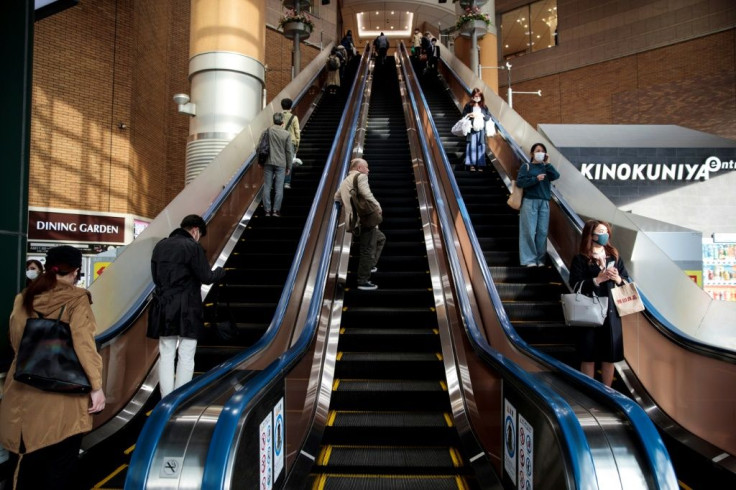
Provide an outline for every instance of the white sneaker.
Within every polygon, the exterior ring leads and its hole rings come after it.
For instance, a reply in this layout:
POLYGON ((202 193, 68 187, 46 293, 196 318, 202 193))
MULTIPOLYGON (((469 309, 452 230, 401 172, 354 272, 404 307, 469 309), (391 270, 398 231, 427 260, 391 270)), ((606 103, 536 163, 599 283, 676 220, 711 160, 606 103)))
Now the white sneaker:
POLYGON ((290 183, 285 183, 284 186, 285 189, 291 189, 291 187, 290 183))
POLYGON ((371 268, 371 273, 374 273, 378 271, 378 268, 375 266, 371 268))
POLYGON ((360 290, 377 290, 378 286, 373 283, 369 281, 364 283, 358 284, 357 288, 360 290))

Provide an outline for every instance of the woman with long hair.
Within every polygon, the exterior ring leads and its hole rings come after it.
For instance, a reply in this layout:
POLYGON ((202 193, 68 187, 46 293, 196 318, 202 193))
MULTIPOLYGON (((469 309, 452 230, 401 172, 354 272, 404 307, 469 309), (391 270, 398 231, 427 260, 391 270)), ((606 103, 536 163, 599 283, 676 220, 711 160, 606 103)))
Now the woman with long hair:
POLYGON ((530 161, 521 165, 516 180, 516 185, 524 190, 520 212, 519 235, 519 249, 521 265, 531 267, 541 267, 545 265, 546 259, 546 244, 549 226, 551 190, 551 181, 558 179, 561 175, 550 162, 545 145, 541 143, 535 143, 531 149, 530 161))
POLYGON ((471 100, 464 106, 462 114, 471 120, 471 130, 466 137, 466 142, 465 165, 471 171, 480 170, 481 172, 486 165, 486 141, 485 122, 491 119, 490 112, 485 104, 483 92, 478 88, 473 88, 471 95, 471 100))
POLYGON ((621 320, 610 292, 614 288, 630 278, 618 251, 611 243, 612 231, 609 223, 598 220, 588 220, 583 229, 578 253, 573 259, 570 270, 570 285, 575 289, 582 282, 582 293, 590 296, 594 293, 600 297, 608 297, 608 313, 603 326, 581 329, 579 352, 581 359, 581 372, 594 378, 595 363, 600 361, 602 374, 601 381, 608 386, 612 384, 614 372, 614 363, 623 360, 623 341, 621 320))
POLYGON ((85 289, 74 287, 79 278, 82 261, 81 252, 70 246, 60 246, 49 249, 46 259, 46 270, 20 294, 16 296, 9 322, 9 336, 13 350, 17 353, 28 318, 40 316, 57 319, 69 324, 75 352, 92 388, 89 394, 73 394, 44 391, 15 380, 16 358, 12 363, 6 378, 2 403, 0 407, 0 444, 10 451, 19 455, 16 489, 66 488, 75 466, 83 434, 92 429, 92 415, 105 408, 105 396, 102 389, 102 361, 95 344, 94 334, 96 329, 89 293, 85 289))
POLYGON ((43 264, 39 260, 33 259, 29 259, 26 263, 26 286, 31 285, 29 284, 43 274, 44 270, 43 264))

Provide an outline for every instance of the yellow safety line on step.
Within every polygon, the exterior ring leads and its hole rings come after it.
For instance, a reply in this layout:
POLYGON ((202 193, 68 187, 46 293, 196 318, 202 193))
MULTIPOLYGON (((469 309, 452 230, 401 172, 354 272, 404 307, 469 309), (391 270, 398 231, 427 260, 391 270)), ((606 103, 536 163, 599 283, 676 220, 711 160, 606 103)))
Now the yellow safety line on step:
POLYGON ((334 423, 337 413, 335 410, 330 410, 328 414, 328 418, 326 424, 328 426, 332 426, 334 423))
POLYGON ((340 379, 336 379, 333 383, 333 391, 337 391, 338 388, 340 383, 340 379))
POLYGON ((448 427, 453 427, 454 423, 452 418, 450 414, 448 413, 444 413, 443 415, 447 424, 448 427))
POLYGON ((131 454, 134 450, 135 448, 135 444, 134 444, 128 448, 124 452, 124 454, 127 455, 131 454))
POLYGON ((318 462, 319 466, 327 466, 330 458, 331 457, 332 447, 331 445, 328 445, 321 450, 320 455, 318 462))
POLYGON ((449 450, 451 459, 452 459, 454 468, 455 467, 462 467, 463 465, 462 458, 456 448, 450 446, 449 450))
POLYGON ((109 475, 103 480, 96 484, 93 488, 94 489, 101 489, 103 485, 109 481, 113 478, 119 473, 123 470, 129 466, 125 464, 119 467, 113 472, 109 475))
POLYGON ((439 335, 439 330, 437 329, 432 329, 432 330, 435 335, 439 335))
POLYGON ((439 382, 443 391, 448 391, 448 387, 446 382, 442 380, 439 381, 439 382))
POLYGON ((338 352, 336 356, 336 360, 341 360, 343 356, 343 352, 338 352))
POLYGON ((344 334, 346 329, 344 328, 346 327, 341 327, 343 328, 340 328, 339 332, 340 334, 344 334))
POLYGON ((313 490, 324 490, 325 484, 326 484, 327 476, 326 474, 323 474, 318 477, 313 484, 312 489, 313 490))
POLYGON ((441 353, 435 353, 436 356, 439 361, 442 361, 443 359, 443 357, 441 353))
POLYGON ((468 490, 468 486, 467 486, 464 478, 460 476, 456 476, 455 479, 456 484, 459 490, 468 490))

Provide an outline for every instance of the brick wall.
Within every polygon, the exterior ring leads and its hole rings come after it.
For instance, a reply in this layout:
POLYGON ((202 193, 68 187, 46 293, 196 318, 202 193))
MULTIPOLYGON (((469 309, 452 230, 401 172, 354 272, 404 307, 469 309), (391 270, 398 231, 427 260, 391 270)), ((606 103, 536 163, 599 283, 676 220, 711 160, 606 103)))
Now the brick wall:
MULTIPOLYGON (((529 95, 514 95, 514 107, 533 127, 540 123, 655 124, 675 124, 729 138, 736 139, 736 63, 736 28, 704 37, 528 81, 512 84, 513 90, 524 91, 542 90, 542 98, 529 95)), ((500 87, 500 93, 505 96, 506 87, 500 87)))
POLYGON ((127 213, 153 217, 184 187, 184 150, 188 128, 188 119, 178 115, 170 94, 187 89, 189 0, 148 1, 144 0, 100 0, 95 2, 84 2, 59 14, 37 22, 35 26, 29 205, 96 211, 127 213))

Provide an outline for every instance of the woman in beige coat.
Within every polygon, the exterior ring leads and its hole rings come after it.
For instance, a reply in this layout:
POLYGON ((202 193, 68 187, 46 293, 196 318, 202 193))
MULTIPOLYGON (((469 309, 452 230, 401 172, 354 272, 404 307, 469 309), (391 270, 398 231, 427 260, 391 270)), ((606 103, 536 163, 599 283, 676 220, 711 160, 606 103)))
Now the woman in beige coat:
POLYGON ((74 469, 83 434, 92 429, 92 414, 104 410, 105 396, 102 390, 102 360, 96 349, 94 337, 96 326, 91 307, 91 300, 87 291, 73 286, 78 281, 81 264, 81 253, 70 245, 49 249, 46 261, 46 271, 16 298, 10 318, 9 333, 12 348, 17 352, 27 320, 37 312, 46 317, 56 318, 62 306, 66 306, 61 319, 70 325, 74 349, 93 389, 90 394, 67 394, 44 391, 13 380, 17 361, 12 362, 5 382, 3 399, 0 405, 0 444, 10 451, 20 455, 17 471, 16 489, 65 488, 74 469))

